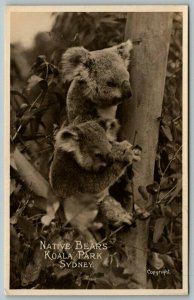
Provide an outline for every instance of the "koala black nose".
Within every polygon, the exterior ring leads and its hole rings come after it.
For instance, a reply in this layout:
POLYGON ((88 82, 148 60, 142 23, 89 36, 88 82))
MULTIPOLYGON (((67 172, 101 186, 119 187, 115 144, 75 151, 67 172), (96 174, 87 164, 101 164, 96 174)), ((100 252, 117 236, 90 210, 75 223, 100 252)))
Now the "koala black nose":
POLYGON ((132 96, 132 93, 130 84, 126 79, 124 82, 123 80, 122 87, 122 95, 124 98, 128 98, 132 96))

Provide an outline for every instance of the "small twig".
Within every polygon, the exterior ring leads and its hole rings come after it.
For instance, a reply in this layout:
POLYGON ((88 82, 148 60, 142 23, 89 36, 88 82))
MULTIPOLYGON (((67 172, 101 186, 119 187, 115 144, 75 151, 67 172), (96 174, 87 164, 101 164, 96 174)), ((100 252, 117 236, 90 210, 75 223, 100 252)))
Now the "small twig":
POLYGON ((16 209, 16 214, 17 216, 22 214, 22 213, 25 209, 30 200, 31 199, 27 199, 25 203, 24 202, 23 206, 20 205, 22 205, 20 201, 20 204, 17 210, 16 209))
MULTIPOLYGON (((36 103, 45 92, 44 89, 43 92, 42 90, 34 101, 30 106, 28 110, 28 112, 30 112, 36 103)), ((13 142, 15 140, 18 134, 22 127, 22 123, 21 123, 17 130, 12 139, 13 139, 13 142)))
POLYGON ((176 121, 181 119, 181 116, 178 116, 171 121, 175 123, 176 121))
MULTIPOLYGON (((124 228, 125 225, 123 225, 121 226, 114 231, 109 235, 109 239, 111 237, 117 233, 124 228)), ((149 252, 152 250, 148 249, 142 249, 132 245, 127 245, 130 247, 134 249, 135 249, 145 252, 149 252)), ((98 243, 98 244, 102 244, 104 242, 108 239, 108 237, 106 237, 99 242, 98 243)), ((92 249, 88 249, 85 253, 86 254, 92 249)))
POLYGON ((44 215, 43 213, 39 213, 39 214, 34 215, 26 219, 30 220, 33 220, 38 219, 44 215))
POLYGON ((157 204, 161 203, 172 191, 177 187, 175 186, 174 186, 162 197, 163 198, 159 200, 155 203, 157 204))
POLYGON ((136 138, 137 134, 137 130, 135 130, 133 142, 133 145, 135 145, 136 138))
POLYGON ((175 153, 172 158, 169 162, 164 171, 162 174, 158 188, 157 200, 158 198, 159 200, 159 196, 161 184, 162 180, 164 177, 171 164, 178 154, 181 149, 182 149, 182 144, 175 153))
POLYGON ((18 134, 22 127, 22 125, 21 123, 13 137, 12 138, 13 142, 15 140, 18 134))
POLYGON ((109 238, 110 238, 125 227, 125 225, 122 225, 114 231, 107 237, 106 237, 99 242, 99 244, 103 243, 105 241, 109 238))
POLYGON ((33 107, 34 107, 36 103, 41 97, 41 95, 42 97, 45 91, 43 90, 42 90, 34 101, 30 106, 28 111, 31 111, 33 107))
POLYGON ((175 159, 182 147, 182 144, 175 153, 171 160, 169 162, 162 175, 162 179, 164 177, 173 160, 175 159))
MULTIPOLYGON (((98 244, 102 244, 104 242, 109 238, 111 237, 124 228, 125 225, 123 225, 121 226, 114 231, 107 237, 107 236, 99 242, 98 243, 98 244)), ((89 249, 84 253, 86 254, 92 250, 90 249, 89 249)))

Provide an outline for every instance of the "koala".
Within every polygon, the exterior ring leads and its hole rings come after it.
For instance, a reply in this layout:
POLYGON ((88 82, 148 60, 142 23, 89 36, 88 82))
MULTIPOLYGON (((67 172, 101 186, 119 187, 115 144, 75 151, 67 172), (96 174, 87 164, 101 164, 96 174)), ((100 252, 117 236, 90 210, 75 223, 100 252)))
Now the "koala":
POLYGON ((128 41, 112 47, 100 50, 92 51, 91 52, 82 47, 74 47, 70 48, 62 55, 61 68, 62 80, 71 82, 67 95, 67 99, 66 102, 68 123, 72 123, 75 119, 77 124, 83 122, 90 120, 93 120, 100 117, 107 119, 115 118, 117 106, 131 97, 132 93, 130 83, 130 78, 128 68, 130 56, 130 52, 132 49, 132 43, 129 39, 128 41))
POLYGON ((109 188, 125 171, 128 165, 132 164, 132 160, 139 160, 139 154, 133 151, 131 144, 126 141, 120 142, 114 142, 110 143, 107 138, 104 130, 96 121, 88 121, 78 125, 72 124, 59 130, 56 136, 56 141, 53 161, 50 170, 50 182, 53 189, 57 196, 64 199, 76 195, 90 194, 95 195, 107 193, 109 188))

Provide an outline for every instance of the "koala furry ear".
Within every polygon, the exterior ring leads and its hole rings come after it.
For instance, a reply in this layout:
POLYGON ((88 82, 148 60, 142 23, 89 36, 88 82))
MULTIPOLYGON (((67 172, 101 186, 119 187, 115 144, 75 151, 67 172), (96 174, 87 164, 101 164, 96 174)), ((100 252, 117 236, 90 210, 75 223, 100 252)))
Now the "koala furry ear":
POLYGON ((67 152, 72 152, 76 150, 77 148, 77 142, 79 139, 78 134, 73 128, 69 128, 67 127, 64 129, 59 131, 56 136, 56 143, 57 147, 61 148, 62 149, 67 152))
POLYGON ((132 41, 128 39, 127 41, 120 44, 112 47, 112 49, 116 50, 117 54, 122 58, 126 67, 130 66, 129 65, 130 57, 130 53, 133 47, 132 41))
POLYGON ((83 67, 87 65, 87 63, 90 59, 90 52, 84 48, 82 47, 71 47, 73 48, 69 48, 62 56, 61 64, 62 72, 62 76, 66 79, 70 81, 76 76, 83 67))

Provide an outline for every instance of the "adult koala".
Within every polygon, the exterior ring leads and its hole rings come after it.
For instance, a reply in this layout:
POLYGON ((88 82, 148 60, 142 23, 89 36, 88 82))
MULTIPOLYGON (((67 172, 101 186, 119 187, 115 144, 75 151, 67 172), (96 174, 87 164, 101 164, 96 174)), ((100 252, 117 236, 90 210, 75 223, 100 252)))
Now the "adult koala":
POLYGON ((79 123, 100 117, 108 119, 115 118, 117 105, 129 98, 130 98, 131 94, 130 78, 128 68, 130 56, 130 52, 132 48, 132 43, 129 39, 128 41, 112 47, 100 50, 92 51, 91 52, 82 47, 74 47, 70 48, 63 54, 61 63, 63 80, 71 81, 71 82, 67 96, 66 106, 67 104, 67 123, 70 123, 75 120, 79 123))

